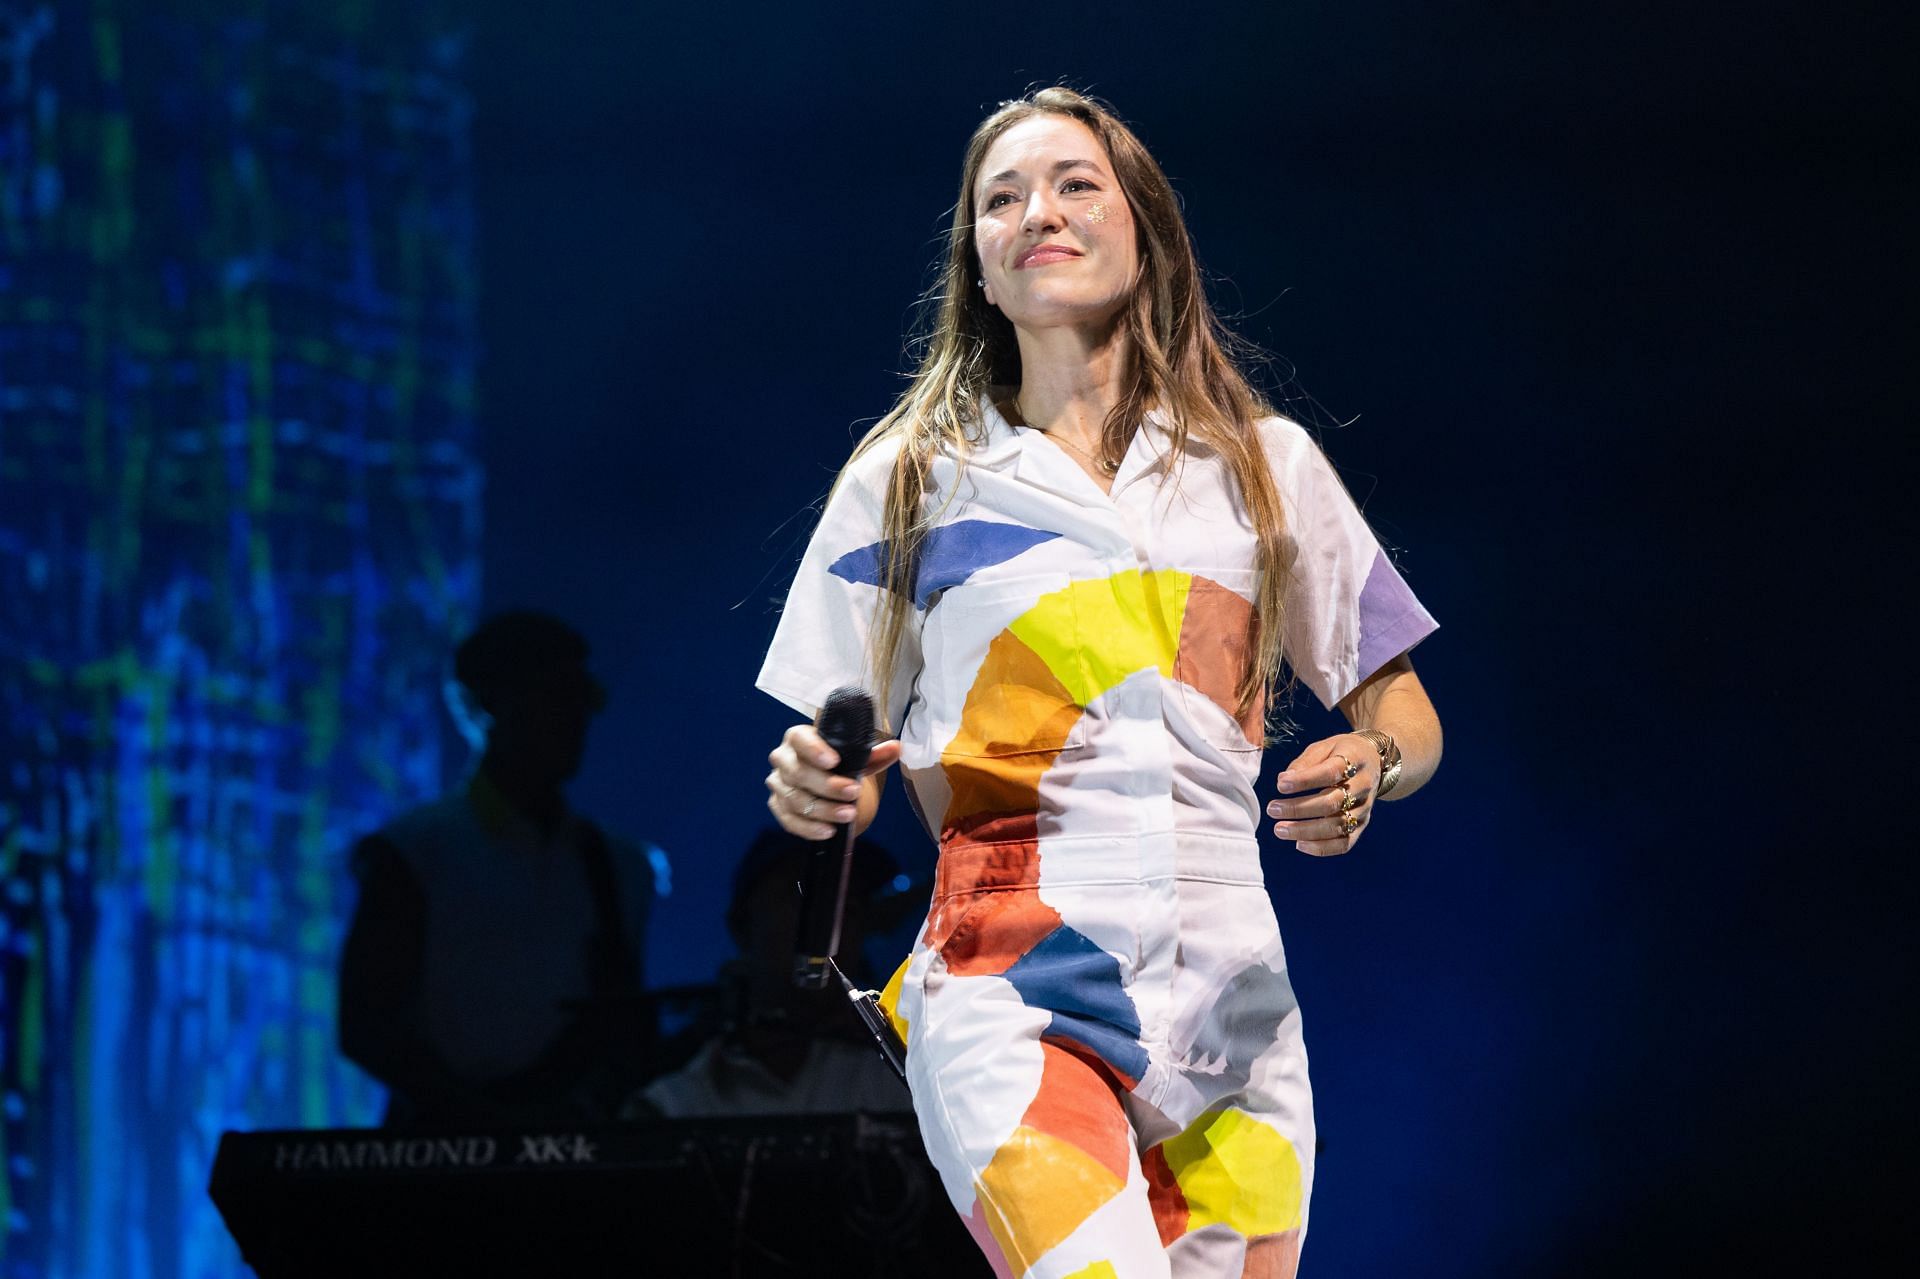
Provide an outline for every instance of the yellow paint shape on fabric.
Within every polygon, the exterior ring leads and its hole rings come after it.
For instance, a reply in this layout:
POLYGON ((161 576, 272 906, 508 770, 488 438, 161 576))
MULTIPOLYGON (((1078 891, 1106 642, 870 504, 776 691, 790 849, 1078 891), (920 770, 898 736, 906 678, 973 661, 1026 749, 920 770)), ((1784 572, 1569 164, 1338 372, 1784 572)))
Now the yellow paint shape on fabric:
POLYGON ((1017 1272, 1023 1272, 1076 1230, 1094 1211, 1120 1193, 1124 1183, 1096 1159, 1070 1142, 1021 1124, 999 1148, 979 1179, 978 1190, 990 1231, 1017 1272))
POLYGON ((1101 1260, 1065 1276, 1064 1279, 1118 1279, 1117 1272, 1110 1261, 1101 1260))
POLYGON ((1043 595, 1033 607, 1012 622, 1008 629, 1038 655, 1082 707, 1140 670, 1155 669, 1170 679, 1192 576, 1172 569, 1144 573, 1129 569, 1106 578, 1075 581, 1062 590, 1043 595))
POLYGON ((1179 1135, 1165 1142, 1161 1149, 1189 1206, 1189 1231, 1217 1223, 1224 1224, 1245 1237, 1278 1233, 1299 1227, 1302 1202, 1302 1171, 1292 1143, 1274 1128, 1235 1109, 1206 1113, 1179 1135))
POLYGON ((909 1023, 899 1010, 899 1004, 902 994, 905 976, 911 960, 910 956, 900 963, 880 993, 877 1002, 903 1044, 908 1043, 909 1023))

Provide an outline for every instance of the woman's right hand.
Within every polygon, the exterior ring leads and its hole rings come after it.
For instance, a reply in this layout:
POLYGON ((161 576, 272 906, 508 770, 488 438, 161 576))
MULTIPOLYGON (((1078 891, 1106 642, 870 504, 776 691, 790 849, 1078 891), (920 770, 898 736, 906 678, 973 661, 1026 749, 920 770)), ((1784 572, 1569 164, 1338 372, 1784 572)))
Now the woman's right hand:
POLYGON ((769 792, 768 807, 781 827, 800 838, 817 841, 831 837, 836 824, 853 824, 857 834, 871 822, 877 809, 884 771, 898 761, 901 747, 896 739, 874 745, 859 779, 838 777, 830 771, 838 761, 838 756, 811 724, 798 724, 787 729, 779 746, 767 757, 772 768, 765 780, 769 792))

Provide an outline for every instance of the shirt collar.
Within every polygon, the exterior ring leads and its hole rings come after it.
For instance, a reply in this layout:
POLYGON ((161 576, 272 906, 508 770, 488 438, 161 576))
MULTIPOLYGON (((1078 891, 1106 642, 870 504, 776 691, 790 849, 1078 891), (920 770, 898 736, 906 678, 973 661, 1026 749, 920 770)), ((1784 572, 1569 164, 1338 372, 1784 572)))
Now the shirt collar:
POLYGON ((1027 434, 1010 424, 995 402, 990 392, 982 391, 978 400, 983 439, 978 444, 971 444, 965 458, 967 466, 999 470, 1017 463, 1024 450, 1023 436, 1027 434))
MULTIPOLYGON (((967 465, 993 470, 1011 469, 1024 478, 1031 475, 1031 466, 1026 461, 1029 449, 1043 446, 1035 437, 1037 432, 1012 425, 989 393, 983 392, 978 400, 984 439, 971 447, 966 458, 967 465)), ((1115 477, 1115 488, 1170 458, 1172 451, 1171 436, 1167 428, 1168 416, 1163 408, 1155 408, 1147 411, 1115 477)), ((1196 442, 1189 440, 1189 450, 1199 448, 1196 442)))

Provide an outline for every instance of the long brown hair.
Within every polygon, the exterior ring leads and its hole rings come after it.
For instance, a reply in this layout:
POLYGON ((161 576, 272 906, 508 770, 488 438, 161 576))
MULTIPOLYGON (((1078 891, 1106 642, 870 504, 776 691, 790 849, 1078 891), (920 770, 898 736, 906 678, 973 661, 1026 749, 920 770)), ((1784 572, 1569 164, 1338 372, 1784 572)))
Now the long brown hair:
POLYGON ((1257 535, 1257 587, 1247 650, 1254 654, 1237 693, 1242 713, 1252 708, 1280 674, 1283 596, 1289 565, 1282 507, 1254 423, 1273 412, 1228 355, 1239 343, 1219 322, 1205 296, 1200 272, 1173 188, 1137 136, 1102 102, 1065 87, 1050 87, 1002 104, 978 126, 968 143, 942 271, 924 301, 937 314, 907 391, 856 447, 854 459, 885 445, 899 443, 884 503, 884 586, 871 630, 869 659, 876 689, 884 699, 895 674, 900 639, 910 617, 920 548, 940 513, 923 510, 932 459, 944 448, 964 466, 969 447, 985 440, 979 400, 994 386, 1018 386, 1022 369, 1014 326, 973 284, 982 272, 974 245, 973 188, 991 145, 1012 125, 1041 114, 1065 115, 1088 127, 1107 150, 1119 185, 1135 216, 1140 267, 1123 319, 1129 340, 1123 394, 1103 423, 1103 458, 1119 460, 1148 409, 1161 409, 1176 458, 1192 438, 1219 453, 1236 483, 1257 535))

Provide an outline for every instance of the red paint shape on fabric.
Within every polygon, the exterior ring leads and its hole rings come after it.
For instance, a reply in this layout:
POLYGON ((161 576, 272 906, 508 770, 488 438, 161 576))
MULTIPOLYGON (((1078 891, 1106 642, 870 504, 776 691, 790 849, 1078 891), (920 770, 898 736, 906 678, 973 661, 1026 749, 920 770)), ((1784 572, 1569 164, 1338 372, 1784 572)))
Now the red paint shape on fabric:
POLYGON ((950 829, 942 848, 936 875, 936 902, 926 931, 925 944, 939 950, 951 974, 964 976, 1001 974, 1062 922, 1060 915, 1038 897, 1039 853, 1036 815, 1030 811, 978 820, 959 830, 950 829))
POLYGON ((1038 887, 1038 814, 1030 810, 1016 813, 979 815, 965 822, 950 824, 943 836, 934 889, 936 897, 959 895, 984 890, 1038 887))
POLYGON ((1252 663, 1257 631, 1252 605, 1231 589, 1198 575, 1191 581, 1173 671, 1174 678, 1202 693, 1237 721, 1250 743, 1259 744, 1264 730, 1264 699, 1259 697, 1244 715, 1238 709, 1238 690, 1252 663))
POLYGON ((1189 1206, 1160 1145, 1154 1145, 1141 1156, 1142 1173, 1146 1182, 1149 1202, 1163 1247, 1168 1246, 1187 1232, 1190 1214, 1189 1206))
POLYGON ((1090 1064, 1083 1056, 1056 1042, 1042 1040, 1043 1070, 1040 1085, 1021 1122, 1025 1125, 1075 1145, 1104 1166, 1122 1183, 1127 1179, 1127 1154, 1131 1133, 1109 1073, 1090 1064))
POLYGON ((1139 1080, 1107 1061, 1088 1045, 1070 1037, 1049 1031, 1041 1033, 1042 1044, 1058 1047, 1078 1057, 1090 1068, 1098 1072, 1106 1079, 1117 1094, 1130 1093, 1137 1088, 1139 1080))
POLYGON ((935 900, 924 939, 927 946, 940 950, 950 972, 960 975, 998 974, 1061 923, 1058 913, 1041 902, 1038 894, 1039 858, 1036 814, 1028 812, 978 820, 964 830, 952 831, 943 845, 936 871, 935 900))
POLYGON ((1030 949, 1062 924, 1060 914, 1041 900, 1037 891, 1030 888, 981 893, 967 904, 958 921, 939 948, 950 973, 956 976, 1001 975, 1030 949))

